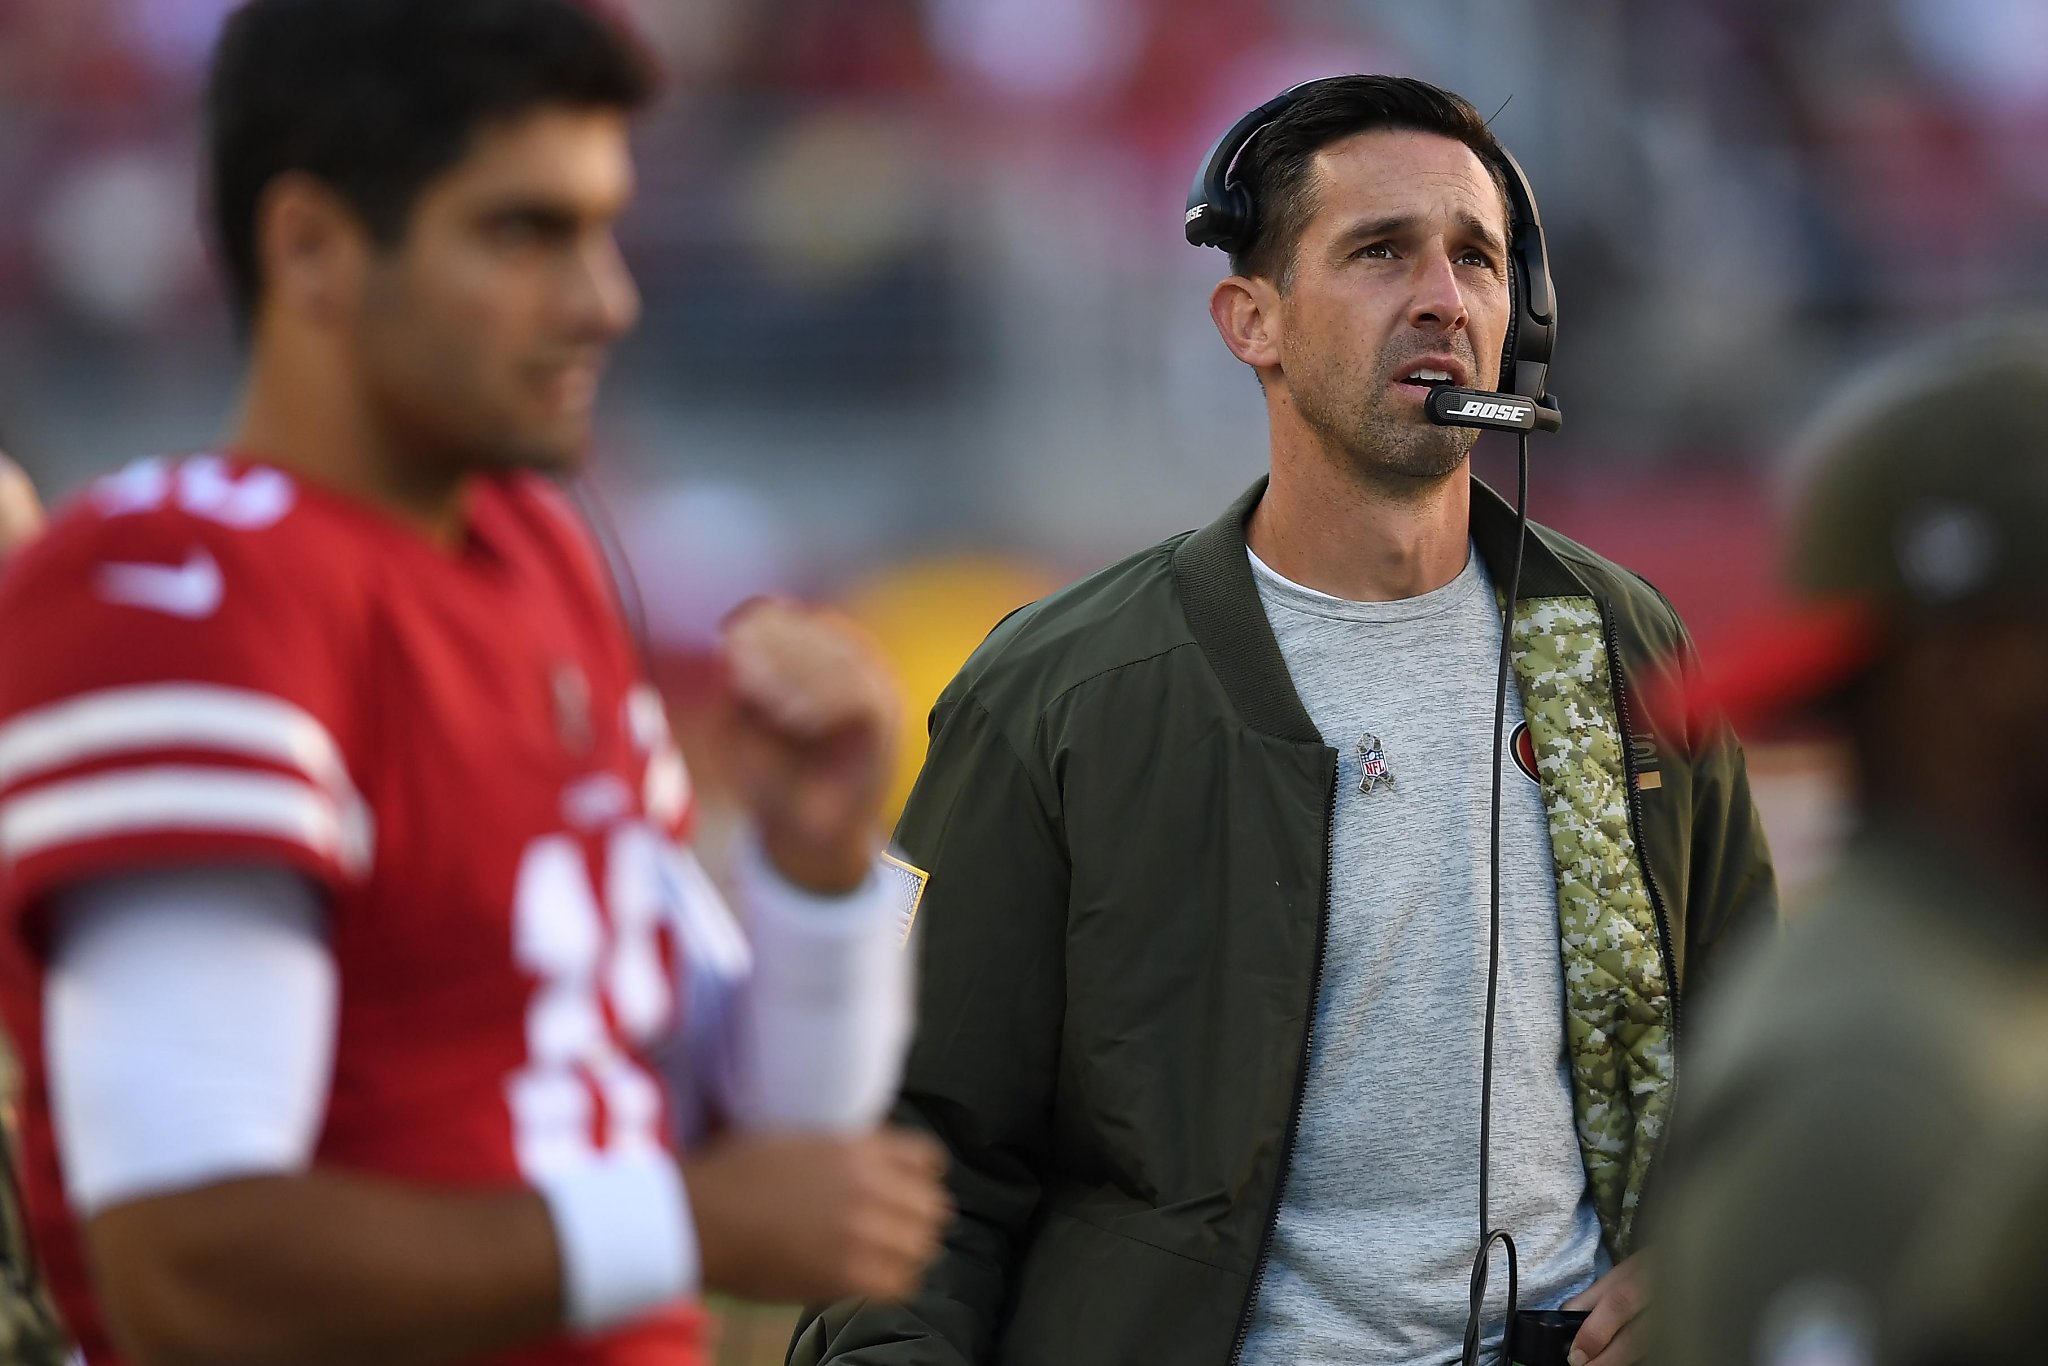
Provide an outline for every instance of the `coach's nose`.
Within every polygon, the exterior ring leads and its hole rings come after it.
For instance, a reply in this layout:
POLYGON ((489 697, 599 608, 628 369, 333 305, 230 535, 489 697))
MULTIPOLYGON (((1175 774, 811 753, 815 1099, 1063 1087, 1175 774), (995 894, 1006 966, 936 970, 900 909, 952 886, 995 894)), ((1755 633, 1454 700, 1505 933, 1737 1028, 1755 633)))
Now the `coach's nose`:
POLYGON ((1449 253, 1442 241, 1434 241, 1416 256, 1413 272, 1413 292, 1408 312, 1408 323, 1417 329, 1448 333, 1462 331, 1469 326, 1469 310, 1449 253))

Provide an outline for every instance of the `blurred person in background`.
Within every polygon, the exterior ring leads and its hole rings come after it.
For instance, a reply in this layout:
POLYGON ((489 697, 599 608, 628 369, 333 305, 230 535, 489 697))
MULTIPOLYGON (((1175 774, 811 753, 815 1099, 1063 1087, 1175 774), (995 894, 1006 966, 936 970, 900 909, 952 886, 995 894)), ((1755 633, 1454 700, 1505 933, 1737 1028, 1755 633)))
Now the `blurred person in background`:
MULTIPOLYGON (((1469 475, 1473 431, 1432 425, 1422 411, 1432 383, 1495 387, 1511 310, 1501 147, 1466 100, 1416 80, 1357 76, 1318 83, 1249 139, 1236 168, 1261 225, 1210 299, 1217 331, 1264 388, 1272 471, 1209 527, 1146 551, 1009 617, 968 662, 933 711, 931 752, 897 833, 906 855, 931 873, 922 913, 920 1013, 899 1113, 945 1139, 958 1214, 923 1290, 904 1306, 842 1303, 800 1329, 792 1363, 1327 1363, 1433 1366, 1456 1359, 1467 1318, 1479 1149, 1495 684, 1514 512, 1469 475)), ((1502 864, 1504 914, 1493 1214, 1520 1244, 1522 1306, 1590 1310, 1571 1360, 1616 1366, 1641 1358, 1643 1278, 1634 1216, 1673 1100, 1679 1002, 1714 971, 1723 941, 1774 916, 1774 881, 1733 739, 1692 752, 1678 738, 1634 728, 1627 697, 1686 666, 1689 644, 1669 604, 1634 575, 1546 529, 1531 528, 1517 609, 1502 864)))
MULTIPOLYGON (((1792 529, 1791 580, 1803 603, 1797 617, 1755 637, 1734 665, 1687 700, 1743 720, 1807 711, 1839 729, 1853 762, 1857 828, 1833 872, 1780 940, 1734 971, 1702 1021, 1668 1173, 1649 1216, 1658 1248, 1654 1360, 1661 1366, 1897 1361, 1901 1317, 1923 1313, 1937 1271, 1984 1316, 1949 1322, 1944 1348, 1964 1347, 1977 1331, 2012 1340, 1994 1311, 2037 1318, 2039 1257, 1988 1280, 1986 1250, 2016 1242, 1995 1232, 2029 1184, 2013 1162, 1987 1162, 2013 1112, 2039 1108, 2048 1076, 2048 640, 2048 319, 1979 324, 1885 364, 1838 400, 1806 442, 1810 462, 1792 529), (2003 1306, 1986 1290, 2027 1283, 2026 1300, 2003 1306)), ((1942 1360, 2035 1360, 2037 1351, 1943 1356, 1942 1360)))
MULTIPOLYGON (((0 1360, 22 1366, 55 1366, 69 1357, 70 1344, 41 1281, 22 1212, 18 1175, 20 1147, 16 1121, 19 1087, 19 1062, 9 1041, 0 1036, 0 1360)), ((45 518, 31 481, 9 457, 0 452, 0 569, 39 532, 45 518)))
POLYGON ((574 0, 253 0, 227 22, 207 92, 213 225, 250 353, 227 453, 142 462, 99 481, 9 566, 0 586, 0 1001, 24 1063, 24 1190, 42 1263, 88 1361, 690 1363, 702 1360, 701 1287, 760 1297, 905 1294, 947 1216, 936 1144, 874 1127, 894 1088, 907 1019, 898 894, 877 874, 877 823, 895 744, 889 685, 858 638, 805 608, 767 605, 735 619, 727 643, 735 766, 754 824, 739 882, 752 945, 685 850, 690 788, 592 545, 554 482, 581 464, 603 361, 638 309, 612 230, 632 191, 627 120, 652 95, 653 73, 629 36, 574 0))

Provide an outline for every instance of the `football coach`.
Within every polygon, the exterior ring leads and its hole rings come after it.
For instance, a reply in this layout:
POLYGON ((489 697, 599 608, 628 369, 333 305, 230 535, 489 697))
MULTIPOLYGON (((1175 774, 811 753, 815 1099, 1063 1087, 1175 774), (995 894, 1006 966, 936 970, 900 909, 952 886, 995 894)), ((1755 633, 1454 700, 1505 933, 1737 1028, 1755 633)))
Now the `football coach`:
MULTIPOLYGON (((1434 1366, 1457 1359, 1468 1316, 1487 1055, 1491 1066, 1491 1216, 1519 1247, 1521 1306, 1591 1311, 1570 1349, 1574 1366, 1638 1361, 1645 1282, 1634 1220, 1676 1093, 1684 1001, 1714 973, 1724 941, 1775 918, 1774 879, 1734 738, 1653 732, 1630 700, 1692 667, 1690 645, 1670 605, 1639 577, 1547 529, 1530 526, 1515 579, 1517 515, 1468 470, 1474 430, 1435 424, 1425 410, 1438 386, 1505 391, 1541 229, 1513 163, 1468 101, 1415 79, 1348 75, 1302 86, 1238 123, 1204 171, 1249 204, 1209 310, 1226 347, 1258 376, 1270 423, 1270 472, 1208 526, 1141 552, 1009 617, 971 658, 933 710, 931 751, 897 836, 930 881, 918 922, 921 1009, 900 1112, 949 1146, 958 1215, 921 1293, 905 1306, 842 1302, 801 1326, 789 1359, 804 1366, 958 1366, 962 1363, 1434 1366), (1495 719, 1505 597, 1511 596, 1512 685, 1495 719), (1492 853, 1493 773, 1504 758, 1498 855, 1492 853), (1500 882, 1497 958, 1488 946, 1493 877, 1500 882), (1488 1031, 1489 966, 1498 968, 1498 1014, 1488 1031)), ((1502 1295, 1494 1296, 1484 1339, 1500 1342, 1502 1295)))

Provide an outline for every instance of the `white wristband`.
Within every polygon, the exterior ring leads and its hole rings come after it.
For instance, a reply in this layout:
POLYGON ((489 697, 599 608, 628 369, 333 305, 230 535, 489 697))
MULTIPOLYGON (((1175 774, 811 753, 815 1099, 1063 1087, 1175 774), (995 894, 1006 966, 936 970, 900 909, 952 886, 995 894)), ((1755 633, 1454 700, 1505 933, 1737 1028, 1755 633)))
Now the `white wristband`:
POLYGON ((754 948, 753 980, 743 1009, 733 1118, 741 1128, 843 1133, 863 1131, 882 1119, 896 1096, 911 1017, 909 956, 901 944, 901 895, 873 871, 854 892, 824 897, 793 886, 774 869, 755 841, 742 848, 736 879, 754 948))
POLYGON ((680 1170, 672 1156, 657 1150, 610 1155, 536 1181, 553 1220, 562 1264, 565 1326, 576 1333, 590 1333, 610 1328, 696 1291, 700 1277, 699 1252, 680 1170))

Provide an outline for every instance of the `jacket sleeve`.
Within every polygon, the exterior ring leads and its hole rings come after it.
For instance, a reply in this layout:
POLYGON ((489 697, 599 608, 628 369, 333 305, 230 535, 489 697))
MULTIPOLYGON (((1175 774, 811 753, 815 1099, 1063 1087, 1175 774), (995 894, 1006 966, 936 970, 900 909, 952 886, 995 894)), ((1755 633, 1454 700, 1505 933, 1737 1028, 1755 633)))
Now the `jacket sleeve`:
POLYGON ((1658 762, 1683 775, 1679 781, 1647 783, 1638 775, 1634 805, 1642 820, 1645 863, 1674 917, 1671 927, 1680 1003, 1688 1015, 1694 1002, 1713 994, 1735 947, 1774 931, 1778 923, 1778 885, 1740 741, 1724 719, 1696 719, 1692 699, 1700 695, 1700 658, 1688 630, 1665 594, 1639 576, 1634 576, 1603 610, 1618 613, 1626 727, 1632 723, 1646 729, 1658 762), (1645 800, 1642 792, 1669 787, 1665 796, 1645 800))
POLYGON ((1752 798, 1742 748, 1726 728, 1700 760, 1695 783, 1696 798, 1687 931, 1686 995, 1694 998, 1711 991, 1731 947, 1778 927, 1778 898, 1775 874, 1758 811, 1752 798))
POLYGON ((919 955, 918 1019, 897 1119, 935 1132, 951 1152, 949 1182, 958 1213, 920 1293, 905 1305, 841 1302, 801 1322, 788 1357, 791 1366, 960 1366, 992 1360, 1015 1261, 1039 1203, 1064 1002, 1063 943, 1069 876, 1050 775, 1025 759, 978 699, 943 699, 935 711, 932 747, 898 830, 897 842, 908 859, 930 873, 911 946, 919 955))
MULTIPOLYGON (((1693 809, 1687 884, 1683 990, 1687 999, 1696 1000, 1713 986, 1730 948, 1778 927, 1778 891, 1771 855, 1752 794, 1742 745, 1726 721, 1714 720, 1685 737, 1693 768, 1693 809)), ((1700 665, 1693 643, 1673 613, 1679 635, 1678 666, 1686 675, 1696 675, 1700 665)))

